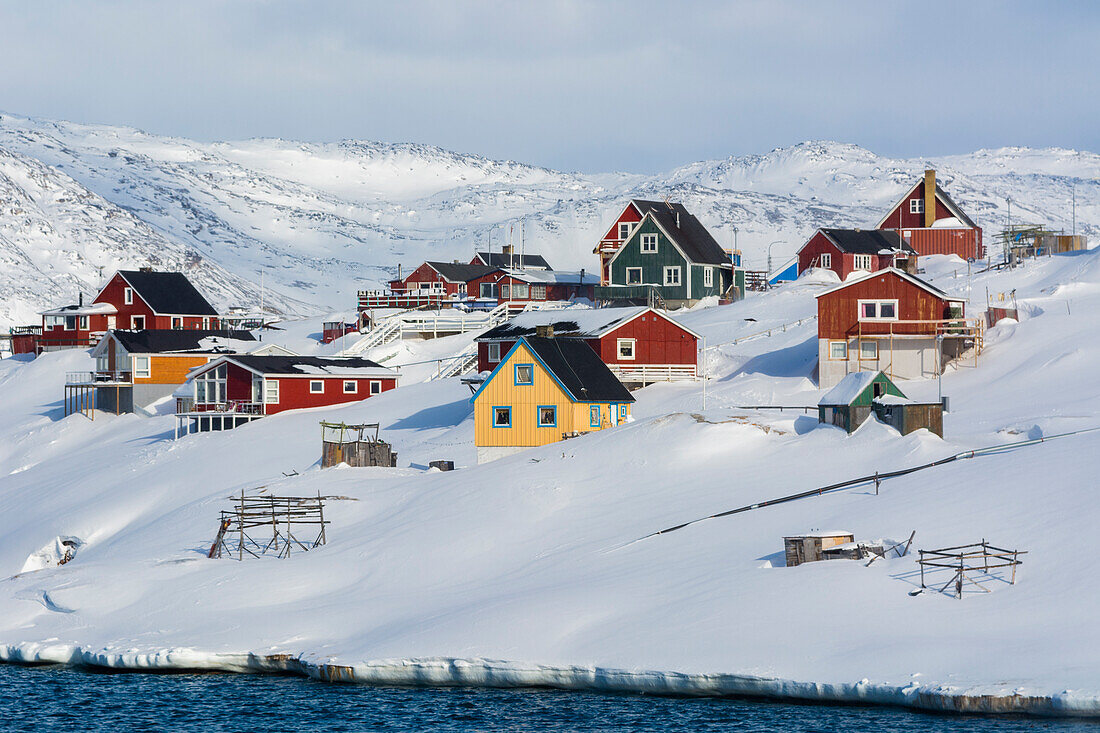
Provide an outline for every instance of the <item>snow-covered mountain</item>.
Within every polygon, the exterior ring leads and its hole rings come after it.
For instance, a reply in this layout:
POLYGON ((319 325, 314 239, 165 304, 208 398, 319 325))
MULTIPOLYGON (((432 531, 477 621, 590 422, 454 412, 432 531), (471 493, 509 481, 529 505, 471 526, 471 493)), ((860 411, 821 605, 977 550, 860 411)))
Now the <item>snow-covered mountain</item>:
POLYGON ((1011 197, 1013 219, 1069 228, 1074 188, 1078 231, 1094 237, 1100 232, 1100 155, 1059 149, 1006 149, 927 159, 889 159, 852 144, 809 142, 757 155, 694 163, 660 175, 565 173, 515 162, 495 161, 429 146, 351 141, 323 144, 268 139, 211 143, 151 135, 132 129, 0 115, 0 326, 32 320, 37 309, 96 290, 102 270, 147 264, 184 267, 220 306, 257 303, 261 270, 274 308, 291 314, 352 306, 357 289, 381 286, 401 264, 407 267, 426 259, 467 259, 491 239, 494 249, 509 241, 544 253, 558 268, 595 267, 592 247, 628 197, 671 198, 685 202, 728 248, 736 237, 750 267, 763 268, 769 244, 777 258, 791 254, 817 226, 871 226, 922 169, 933 165, 955 198, 987 229, 987 238, 1004 223, 1011 197))

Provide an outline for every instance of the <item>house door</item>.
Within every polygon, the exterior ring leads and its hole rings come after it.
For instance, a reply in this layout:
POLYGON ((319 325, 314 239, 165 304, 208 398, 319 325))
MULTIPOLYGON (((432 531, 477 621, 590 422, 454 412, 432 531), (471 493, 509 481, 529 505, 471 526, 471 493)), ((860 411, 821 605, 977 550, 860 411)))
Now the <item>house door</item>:
POLYGON ((107 318, 107 326, 108 330, 116 328, 116 315, 109 315, 107 318))
POLYGON ((610 411, 610 425, 613 427, 618 424, 618 406, 616 403, 612 403, 609 405, 610 411))

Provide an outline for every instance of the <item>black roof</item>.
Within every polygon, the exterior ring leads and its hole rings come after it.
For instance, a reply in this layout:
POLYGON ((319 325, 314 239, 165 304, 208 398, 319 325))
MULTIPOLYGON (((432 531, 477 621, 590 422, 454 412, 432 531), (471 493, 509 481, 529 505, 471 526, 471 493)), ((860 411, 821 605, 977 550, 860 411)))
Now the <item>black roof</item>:
POLYGON ((823 228, 821 230, 829 240, 833 242, 842 252, 854 254, 877 254, 884 250, 894 251, 899 250, 915 254, 915 250, 899 236, 897 232, 892 230, 841 229, 823 228))
POLYGON ((359 358, 302 356, 266 355, 262 356, 248 355, 239 355, 231 357, 234 361, 254 371, 265 374, 306 374, 324 377, 325 373, 318 373, 315 369, 333 369, 332 376, 348 376, 341 374, 340 369, 351 369, 368 368, 387 369, 381 365, 371 360, 359 358))
POLYGON ((111 330, 112 334, 128 353, 156 353, 194 351, 213 352, 217 350, 201 344, 201 340, 210 337, 247 341, 255 341, 253 334, 246 330, 213 330, 148 329, 144 330, 111 330))
POLYGON ((553 270, 542 255, 513 253, 509 255, 502 252, 477 252, 476 257, 483 263, 498 268, 535 267, 553 270))
POLYGON ((949 195, 937 182, 936 187, 936 195, 943 200, 948 209, 953 211, 956 216, 962 223, 971 228, 977 228, 977 226, 949 195))
POLYGON ((731 257, 721 247, 706 228, 680 203, 632 200, 633 205, 644 215, 648 213, 653 215, 660 225, 683 251, 692 263, 706 264, 731 265, 731 257))
POLYGON ((218 313, 205 298, 182 273, 175 272, 125 271, 118 271, 139 295, 156 313, 163 314, 217 316, 218 313))
POLYGON ((433 261, 428 261, 427 264, 437 271, 446 280, 454 282, 467 282, 493 272, 500 268, 477 264, 452 263, 433 261))
POLYGON ((590 346, 582 340, 532 337, 522 339, 571 395, 576 401, 634 402, 634 398, 624 385, 620 382, 590 346))

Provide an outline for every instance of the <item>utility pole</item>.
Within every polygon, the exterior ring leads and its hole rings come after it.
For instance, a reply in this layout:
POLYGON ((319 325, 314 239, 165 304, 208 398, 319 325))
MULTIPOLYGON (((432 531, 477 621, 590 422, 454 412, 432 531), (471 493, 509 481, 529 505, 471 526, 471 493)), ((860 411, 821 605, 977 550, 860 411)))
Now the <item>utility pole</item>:
POLYGON ((1072 186, 1072 235, 1076 236, 1076 216, 1075 212, 1076 206, 1075 189, 1076 187, 1075 182, 1072 186))
POLYGON ((702 349, 700 353, 701 372, 702 380, 702 409, 706 411, 706 338, 705 335, 702 339, 702 349))

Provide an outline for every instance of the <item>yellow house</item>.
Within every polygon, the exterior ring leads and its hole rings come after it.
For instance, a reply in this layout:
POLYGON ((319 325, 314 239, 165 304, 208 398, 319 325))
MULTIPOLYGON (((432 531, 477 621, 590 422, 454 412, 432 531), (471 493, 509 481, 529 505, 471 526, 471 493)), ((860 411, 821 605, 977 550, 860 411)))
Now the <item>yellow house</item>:
POLYGON ((578 339, 525 337, 519 339, 474 395, 475 435, 479 463, 485 463, 533 447, 556 442, 571 436, 615 426, 629 417, 634 398, 587 343, 578 339))

